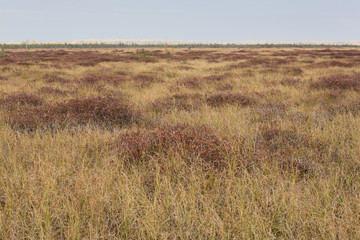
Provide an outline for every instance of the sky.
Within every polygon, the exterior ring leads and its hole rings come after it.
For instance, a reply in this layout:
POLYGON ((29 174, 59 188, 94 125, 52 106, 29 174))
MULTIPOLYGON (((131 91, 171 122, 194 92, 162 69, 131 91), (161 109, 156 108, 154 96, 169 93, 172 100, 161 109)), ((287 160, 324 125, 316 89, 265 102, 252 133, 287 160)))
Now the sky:
POLYGON ((360 0, 224 0, 220 1, 208 0, 151 0, 103 0, 99 1, 83 0, 0 0, 0 42, 20 42, 33 40, 40 42, 69 41, 91 39, 136 39, 169 40, 220 41, 253 41, 258 40, 281 41, 328 40, 333 41, 360 40, 360 0))

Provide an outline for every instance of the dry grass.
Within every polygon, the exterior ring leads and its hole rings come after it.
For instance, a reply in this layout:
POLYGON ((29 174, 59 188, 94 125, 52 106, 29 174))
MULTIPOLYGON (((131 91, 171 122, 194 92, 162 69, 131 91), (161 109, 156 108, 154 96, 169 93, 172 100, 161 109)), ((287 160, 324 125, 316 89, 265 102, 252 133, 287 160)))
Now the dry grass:
POLYGON ((228 104, 233 104, 237 105, 246 106, 251 104, 255 101, 254 100, 242 94, 238 93, 228 93, 220 92, 222 93, 217 93, 211 94, 207 96, 206 101, 209 105, 214 106, 220 106, 228 104))
POLYGON ((170 55, 161 49, 41 50, 9 50, 8 55, 0 59, 0 239, 288 239, 360 239, 360 152, 359 49, 317 49, 291 48, 281 49, 170 49, 170 55))

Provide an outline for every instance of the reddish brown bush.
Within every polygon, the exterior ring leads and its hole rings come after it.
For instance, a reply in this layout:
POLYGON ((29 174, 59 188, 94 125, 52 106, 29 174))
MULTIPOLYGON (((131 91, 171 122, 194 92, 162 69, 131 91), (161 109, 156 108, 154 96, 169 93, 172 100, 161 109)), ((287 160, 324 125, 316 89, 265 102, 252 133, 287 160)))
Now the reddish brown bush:
POLYGON ((19 110, 19 111, 10 113, 7 117, 7 121, 12 126, 22 129, 33 130, 39 127, 51 128, 59 126, 72 125, 78 125, 95 124, 104 127, 122 126, 127 125, 134 121, 138 120, 140 116, 131 109, 129 105, 125 100, 108 97, 104 98, 100 97, 92 97, 94 98, 76 99, 72 99, 65 103, 60 103, 38 107, 26 107, 19 110))
POLYGON ((201 84, 202 80, 201 78, 197 77, 189 77, 182 79, 176 82, 178 83, 178 84, 186 87, 190 89, 200 89, 201 84))
POLYGON ((128 80, 127 76, 123 75, 117 75, 115 76, 108 76, 103 79, 103 81, 107 82, 113 85, 117 85, 123 83, 128 80))
POLYGON ((101 80, 100 77, 94 74, 89 74, 85 76, 83 76, 80 80, 81 82, 87 84, 95 84, 99 82, 101 80))
POLYGON ((163 82, 153 73, 148 73, 144 72, 136 75, 132 78, 136 85, 137 86, 141 88, 145 87, 149 87, 152 84, 158 82, 163 82))
POLYGON ((288 106, 285 104, 281 102, 272 102, 270 101, 265 104, 261 104, 251 109, 253 112, 251 120, 253 122, 259 122, 263 123, 272 124, 277 123, 279 118, 283 118, 286 113, 288 106))
POLYGON ((310 86, 313 88, 321 89, 325 88, 330 89, 350 89, 359 90, 360 88, 360 75, 332 75, 334 76, 324 77, 319 80, 319 81, 311 83, 310 86))
POLYGON ((254 100, 246 96, 239 93, 216 93, 207 96, 206 99, 207 104, 211 105, 212 106, 221 106, 227 104, 234 104, 238 105, 245 106, 252 104, 254 101, 254 100))
POLYGON ((352 67, 356 66, 356 64, 347 62, 333 61, 324 61, 320 62, 312 66, 321 67, 352 67))
POLYGON ((1 105, 8 107, 15 107, 19 105, 30 105, 37 106, 42 104, 43 103, 42 99, 32 94, 21 92, 17 92, 19 93, 14 93, 1 100, 0 101, 1 105))
POLYGON ((270 64, 271 63, 271 59, 269 58, 259 57, 261 58, 252 58, 248 60, 248 63, 253 66, 256 65, 270 64))
POLYGON ((187 156, 186 160, 188 164, 199 164, 207 167, 210 166, 221 170, 227 166, 225 159, 226 154, 229 150, 229 146, 227 142, 221 141, 214 133, 211 129, 205 126, 192 126, 188 124, 176 124, 172 125, 162 125, 155 129, 145 129, 140 131, 120 134, 118 141, 118 148, 134 160, 147 159, 162 154, 170 154, 176 152, 187 156))
POLYGON ((271 151, 274 151, 286 145, 296 146, 302 144, 307 144, 307 140, 306 138, 302 136, 297 134, 294 130, 282 130, 276 127, 262 127, 261 132, 262 142, 267 146, 268 146, 271 151))
POLYGON ((317 169, 320 162, 321 162, 326 151, 326 144, 317 140, 314 140, 303 135, 297 133, 295 129, 283 130, 275 126, 266 126, 261 128, 259 134, 254 141, 255 141, 255 151, 254 156, 269 160, 287 172, 292 171, 296 172, 301 177, 311 174, 317 169), (298 157, 296 153, 300 148, 306 149, 310 149, 309 154, 301 157, 298 157))
POLYGON ((81 83, 92 85, 96 84, 100 82, 104 82, 109 83, 115 85, 117 85, 124 82, 128 80, 127 73, 123 72, 117 72, 116 75, 111 75, 106 73, 104 74, 98 74, 87 72, 80 80, 81 83))
POLYGON ((0 60, 0 65, 6 65, 11 64, 16 62, 16 61, 8 57, 1 57, 0 60))

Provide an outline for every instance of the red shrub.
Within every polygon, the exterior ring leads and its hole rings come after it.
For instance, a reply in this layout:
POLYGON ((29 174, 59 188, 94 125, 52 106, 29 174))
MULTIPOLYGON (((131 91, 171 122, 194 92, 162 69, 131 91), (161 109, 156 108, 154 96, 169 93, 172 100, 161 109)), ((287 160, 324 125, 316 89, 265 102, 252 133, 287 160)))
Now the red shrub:
POLYGON ((321 67, 352 67, 356 66, 356 64, 347 62, 333 61, 324 61, 320 62, 314 65, 314 66, 321 67))
POLYGON ((1 105, 8 107, 14 107, 18 105, 30 105, 37 106, 42 104, 43 103, 42 99, 34 95, 27 93, 22 92, 18 92, 10 95, 0 101, 1 105))
POLYGON ((287 130, 282 130, 275 126, 261 127, 259 135, 254 139, 255 149, 254 156, 262 158, 261 160, 267 159, 269 161, 278 166, 286 172, 294 171, 301 177, 311 174, 319 167, 319 164, 322 160, 326 151, 326 144, 318 140, 314 140, 305 136, 298 134, 295 129, 287 130), (296 153, 300 148, 309 149, 306 156, 299 157, 296 153))
POLYGON ((197 77, 189 77, 182 79, 177 82, 180 85, 182 85, 190 89, 199 89, 201 85, 202 79, 197 77))
POLYGON ((312 88, 323 89, 321 88, 334 89, 350 89, 359 90, 360 88, 360 75, 332 75, 334 76, 325 77, 316 82, 314 82, 310 85, 312 88))
POLYGON ((133 112, 128 103, 122 99, 118 99, 110 97, 103 98, 101 97, 92 97, 94 98, 76 99, 72 99, 65 103, 60 103, 38 107, 34 107, 30 108, 28 107, 20 109, 19 111, 10 113, 7 117, 7 121, 13 126, 23 129, 32 130, 41 127, 45 127, 64 126, 65 124, 76 125, 95 124, 103 127, 124 126, 129 124, 134 121, 138 120, 139 115, 133 112))
POLYGON ((186 160, 188 164, 198 163, 202 165, 214 167, 220 169, 226 167, 225 155, 229 148, 228 144, 220 140, 211 129, 205 126, 197 126, 195 127, 188 124, 176 124, 174 125, 163 125, 156 129, 146 129, 136 132, 119 134, 118 143, 119 150, 129 155, 133 160, 145 159, 156 156, 160 154, 167 154, 177 152, 181 154, 185 153, 188 157, 186 160), (195 162, 195 160, 200 161, 201 162, 195 162))
POLYGON ((259 122, 263 123, 272 124, 277 123, 278 119, 284 117, 288 108, 289 107, 285 104, 281 102, 274 102, 267 100, 269 101, 265 104, 260 104, 257 106, 251 109, 253 112, 251 115, 251 121, 254 122, 259 122))
POLYGON ((158 77, 153 73, 148 73, 144 72, 146 73, 141 73, 134 76, 133 79, 133 80, 137 86, 141 88, 145 87, 149 87, 152 84, 156 82, 162 82, 162 80, 158 79, 158 77))
POLYGON ((99 82, 100 80, 101 82, 101 77, 95 74, 89 73, 88 73, 80 79, 80 82, 87 84, 95 84, 99 82))

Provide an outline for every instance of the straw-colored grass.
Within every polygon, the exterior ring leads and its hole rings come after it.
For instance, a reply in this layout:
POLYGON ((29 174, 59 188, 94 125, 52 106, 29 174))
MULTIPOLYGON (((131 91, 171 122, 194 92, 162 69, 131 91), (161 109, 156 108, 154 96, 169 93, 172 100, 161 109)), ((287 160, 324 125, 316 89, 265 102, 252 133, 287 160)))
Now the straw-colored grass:
POLYGON ((274 49, 169 49, 170 55, 163 49, 149 49, 143 52, 130 48, 118 53, 112 50, 88 51, 77 50, 55 51, 39 51, 9 50, 7 57, 0 57, 0 239, 281 239, 360 239, 360 79, 360 49, 274 49))

